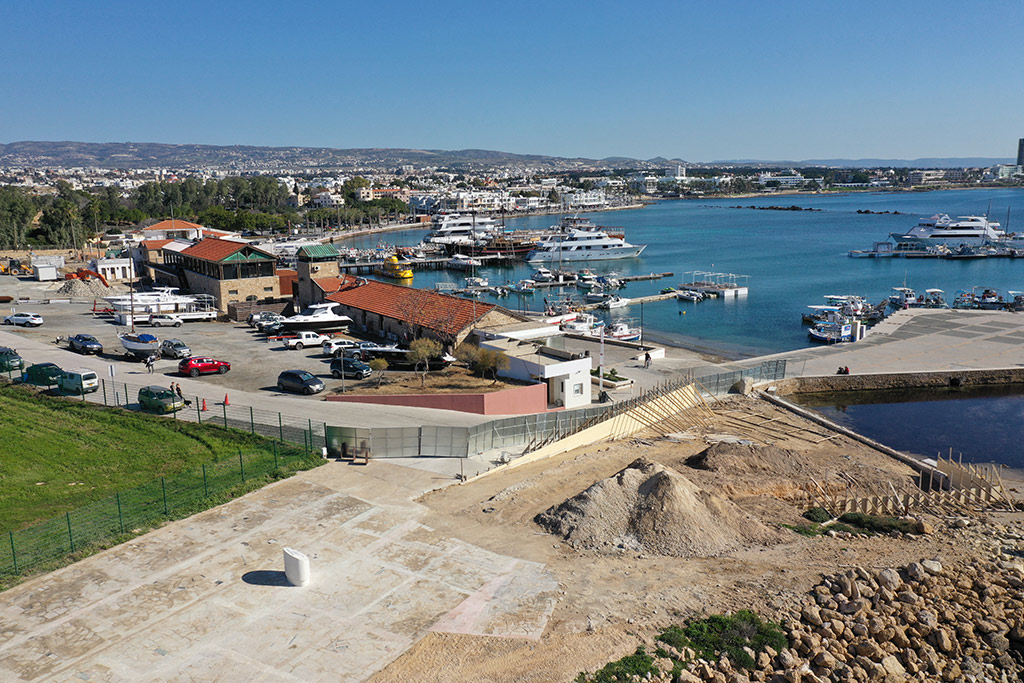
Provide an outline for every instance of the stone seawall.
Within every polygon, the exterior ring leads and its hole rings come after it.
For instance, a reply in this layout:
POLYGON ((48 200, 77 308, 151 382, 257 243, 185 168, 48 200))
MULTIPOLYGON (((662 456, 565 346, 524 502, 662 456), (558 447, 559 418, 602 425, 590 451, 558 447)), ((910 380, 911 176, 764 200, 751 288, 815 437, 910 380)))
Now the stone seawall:
POLYGON ((777 395, 784 395, 803 393, 857 391, 914 388, 933 388, 1009 384, 1024 383, 1024 368, 1007 368, 1009 369, 946 371, 903 373, 859 374, 790 378, 769 383, 776 388, 777 395))

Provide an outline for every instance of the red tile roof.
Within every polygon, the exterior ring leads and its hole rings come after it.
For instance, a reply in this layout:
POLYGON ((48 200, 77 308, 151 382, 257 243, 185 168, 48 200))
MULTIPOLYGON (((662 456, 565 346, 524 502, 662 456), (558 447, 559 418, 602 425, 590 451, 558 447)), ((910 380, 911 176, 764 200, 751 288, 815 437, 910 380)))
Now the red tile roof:
POLYGON ((419 289, 345 275, 340 290, 325 297, 327 300, 444 333, 453 334, 462 330, 493 309, 495 305, 419 289))
POLYGON ((141 243, 145 249, 159 249, 170 243, 175 240, 169 239, 154 239, 152 240, 145 240, 141 243))
POLYGON ((268 258, 275 258, 271 255, 244 242, 231 241, 208 237, 182 251, 181 254, 209 261, 218 262, 247 247, 262 254, 268 258))
POLYGON ((174 220, 165 220, 143 229, 145 231, 150 231, 167 230, 202 229, 203 226, 186 221, 176 219, 174 220))
POLYGON ((315 278, 313 281, 322 291, 329 294, 340 290, 347 281, 347 276, 343 276, 341 277, 329 277, 315 278))

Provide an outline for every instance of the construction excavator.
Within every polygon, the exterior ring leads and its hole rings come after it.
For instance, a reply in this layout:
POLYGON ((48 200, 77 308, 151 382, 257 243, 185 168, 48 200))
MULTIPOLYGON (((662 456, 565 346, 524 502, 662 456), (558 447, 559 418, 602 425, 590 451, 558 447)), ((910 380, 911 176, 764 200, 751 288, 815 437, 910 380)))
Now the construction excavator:
POLYGON ((76 279, 84 281, 88 281, 94 278, 99 280, 104 286, 109 287, 109 284, 105 277, 99 273, 88 269, 81 268, 76 271, 67 273, 64 275, 65 280, 72 280, 76 279))

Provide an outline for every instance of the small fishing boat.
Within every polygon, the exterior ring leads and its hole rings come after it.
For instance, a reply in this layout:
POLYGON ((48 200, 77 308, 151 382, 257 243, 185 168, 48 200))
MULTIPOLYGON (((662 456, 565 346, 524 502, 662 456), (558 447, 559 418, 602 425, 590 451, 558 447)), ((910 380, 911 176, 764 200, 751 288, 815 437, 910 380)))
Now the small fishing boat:
POLYGON ((919 306, 918 298, 914 290, 905 286, 903 287, 892 287, 892 294, 888 297, 889 304, 894 308, 901 309, 919 306))
POLYGON ((813 327, 808 329, 808 335, 810 340, 815 342, 828 344, 848 342, 852 341, 852 327, 848 322, 838 321, 820 322, 813 327))
POLYGON ((676 290, 676 298, 679 300, 695 302, 702 301, 705 297, 702 292, 691 290, 676 290))
POLYGON ((489 286, 489 282, 486 278, 474 276, 464 278, 464 283, 466 287, 478 287, 485 288, 489 286))
POLYGON ((532 294, 536 291, 535 282, 529 279, 524 279, 519 281, 514 285, 510 287, 510 291, 520 294, 532 294))
POLYGON ((614 295, 605 299, 600 306, 605 309, 612 310, 626 307, 630 303, 629 299, 614 295))
POLYGON ((119 340, 124 348, 127 355, 139 358, 146 358, 158 353, 159 345, 159 340, 155 336, 144 333, 130 333, 126 332, 117 334, 119 340))
POLYGON ((637 341, 640 337, 640 329, 632 327, 623 322, 616 322, 607 328, 604 335, 621 341, 637 341))
POLYGON ((482 262, 471 257, 460 254, 456 254, 445 262, 446 267, 449 268, 459 270, 468 270, 481 266, 482 262))
POLYGON ((584 295, 584 303, 602 303, 609 295, 602 286, 595 286, 584 295))
POLYGON ((945 293, 942 289, 932 288, 925 290, 925 297, 921 305, 923 308, 950 308, 945 299, 945 293))
POLYGON ((597 279, 595 275, 587 269, 578 273, 576 282, 576 286, 582 289, 592 289, 597 283, 597 279))
POLYGON ((539 267, 530 277, 536 282, 550 282, 556 279, 556 274, 550 270, 544 267, 539 267))
POLYGON ((599 334, 601 328, 605 326, 605 321, 588 314, 584 314, 577 317, 575 320, 565 321, 561 323, 560 328, 565 331, 572 333, 585 334, 599 334))

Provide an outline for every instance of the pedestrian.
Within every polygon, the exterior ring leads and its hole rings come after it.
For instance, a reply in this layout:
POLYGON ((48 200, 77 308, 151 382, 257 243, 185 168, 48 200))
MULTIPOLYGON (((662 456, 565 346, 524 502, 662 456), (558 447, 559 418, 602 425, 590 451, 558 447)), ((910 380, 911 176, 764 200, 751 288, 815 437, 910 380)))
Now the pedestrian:
POLYGON ((651 356, 649 352, 645 352, 644 359, 644 368, 648 368, 651 366, 652 360, 651 356))
POLYGON ((184 399, 180 383, 177 383, 175 387, 175 391, 178 397, 184 400, 184 399))
POLYGON ((150 374, 154 372, 154 366, 155 360, 154 356, 151 355, 146 357, 145 364, 147 370, 150 374))
POLYGON ((848 366, 845 366, 844 369, 844 373, 842 374, 848 375, 850 374, 850 370, 848 366))

